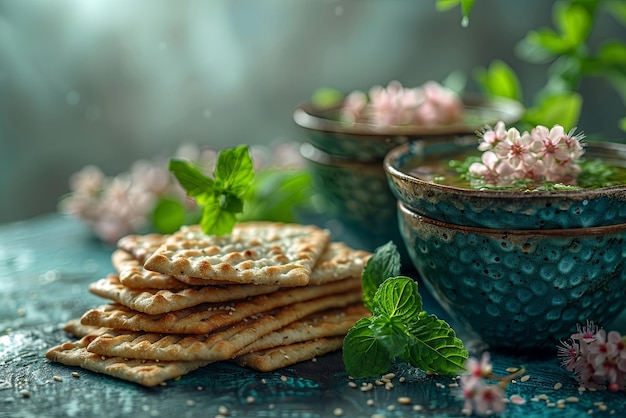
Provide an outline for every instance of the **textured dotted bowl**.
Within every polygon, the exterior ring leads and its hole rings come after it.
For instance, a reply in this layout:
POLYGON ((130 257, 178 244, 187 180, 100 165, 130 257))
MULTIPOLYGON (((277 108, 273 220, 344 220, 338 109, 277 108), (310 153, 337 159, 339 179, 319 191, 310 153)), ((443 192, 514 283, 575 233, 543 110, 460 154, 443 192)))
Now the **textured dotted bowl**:
POLYGON ((327 205, 326 217, 330 220, 336 220, 340 222, 348 234, 357 240, 358 247, 371 251, 391 240, 401 249, 403 245, 397 224, 397 217, 395 204, 396 200, 387 185, 385 174, 380 162, 374 163, 356 162, 330 156, 309 144, 301 144, 300 153, 304 158, 312 178, 314 188, 323 198, 327 205))
POLYGON ((523 113, 523 106, 518 102, 503 98, 487 98, 476 96, 465 96, 463 100, 465 108, 465 120, 461 123, 437 126, 398 126, 381 129, 369 124, 358 123, 353 125, 346 125, 340 122, 338 116, 339 106, 324 108, 315 107, 310 101, 300 104, 293 113, 293 120, 304 131, 306 141, 329 155, 361 161, 381 161, 390 150, 398 146, 420 138, 429 138, 439 141, 448 141, 457 136, 471 134, 487 125, 494 125, 499 120, 503 120, 507 125, 518 121, 523 113))
MULTIPOLYGON (((478 143, 476 136, 465 136, 452 141, 438 143, 419 141, 397 147, 386 156, 384 164, 390 187, 395 196, 410 209, 427 217, 455 224, 478 227, 509 229, 548 229, 590 227, 626 223, 626 185, 607 187, 590 190, 544 191, 480 190, 443 185, 429 181, 427 174, 416 174, 412 169, 424 163, 438 161, 447 162, 462 152, 476 149, 478 143)), ((617 166, 626 167, 626 144, 589 142, 586 147, 585 159, 600 159, 617 166)))
POLYGON ((398 209, 400 229, 411 259, 429 291, 456 322, 479 337, 486 344, 494 348, 533 349, 548 347, 554 348, 559 339, 567 339, 577 325, 591 319, 600 325, 607 324, 620 314, 626 303, 626 224, 591 228, 548 230, 500 230, 468 227, 439 222, 414 213, 398 201, 398 209))

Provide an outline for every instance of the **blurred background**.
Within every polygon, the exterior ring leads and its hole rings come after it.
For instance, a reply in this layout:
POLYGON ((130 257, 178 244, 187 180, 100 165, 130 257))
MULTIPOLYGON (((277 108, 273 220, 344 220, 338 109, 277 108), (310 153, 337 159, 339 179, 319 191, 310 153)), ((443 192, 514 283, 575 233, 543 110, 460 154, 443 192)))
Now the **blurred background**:
MULTIPOLYGON (((467 77, 466 91, 476 91, 471 71, 498 58, 512 67, 521 78, 525 100, 532 101, 534 93, 546 82, 546 67, 525 62, 515 54, 515 46, 530 30, 551 25, 551 0, 477 0, 471 13, 469 27, 461 27, 461 10, 438 11, 434 0, 79 0, 0 0, 0 224, 56 210, 59 198, 69 191, 69 176, 89 163, 98 166, 109 176, 126 170, 138 159, 172 155, 181 144, 192 143, 220 148, 240 144, 273 144, 300 140, 300 134, 292 120, 293 108, 320 87, 332 87, 346 92, 398 80, 410 88, 431 80, 441 81, 454 71, 467 77)), ((625 140, 615 122, 625 114, 618 94, 601 78, 586 79, 581 88, 585 101, 578 129, 608 139, 625 140)), ((610 38, 626 38, 625 30, 609 16, 602 16, 591 35, 590 44, 610 38)))

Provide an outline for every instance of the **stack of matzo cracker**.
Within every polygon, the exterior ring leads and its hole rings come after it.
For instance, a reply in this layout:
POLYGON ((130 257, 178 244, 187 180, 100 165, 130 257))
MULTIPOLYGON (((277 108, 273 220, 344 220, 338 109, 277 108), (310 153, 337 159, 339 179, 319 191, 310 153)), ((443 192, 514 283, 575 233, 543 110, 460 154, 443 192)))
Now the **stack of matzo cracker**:
POLYGON ((64 329, 80 339, 51 348, 45 355, 50 360, 99 372, 148 386, 157 385, 212 362, 228 360, 261 371, 270 371, 340 349, 346 332, 356 321, 370 313, 362 306, 361 273, 370 253, 352 249, 339 242, 332 242, 329 231, 313 226, 264 222, 251 222, 237 224, 230 235, 206 236, 197 225, 184 227, 171 236, 155 234, 126 236, 120 240, 111 258, 117 273, 90 284, 89 291, 113 302, 88 311, 78 320, 70 320, 64 329))

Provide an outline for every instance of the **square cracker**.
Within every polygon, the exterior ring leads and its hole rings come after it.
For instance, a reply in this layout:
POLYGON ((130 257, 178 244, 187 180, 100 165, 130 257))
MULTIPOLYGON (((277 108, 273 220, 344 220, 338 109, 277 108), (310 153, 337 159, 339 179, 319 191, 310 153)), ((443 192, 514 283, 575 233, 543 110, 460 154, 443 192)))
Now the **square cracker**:
POLYGON ((267 372, 272 371, 292 365, 296 363, 312 359, 325 354, 342 349, 344 336, 337 336, 331 337, 315 339, 293 344, 281 346, 259 351, 249 353, 234 359, 237 364, 262 372, 267 372))
POLYGON ((279 290, 279 286, 261 285, 241 285, 205 286, 175 290, 141 289, 134 289, 123 286, 115 275, 109 275, 108 277, 92 283, 88 286, 90 292, 104 298, 111 299, 136 311, 152 315, 156 315, 187 308, 205 303, 225 302, 269 293, 279 290))
POLYGON ((130 254, 142 264, 144 263, 146 259, 156 251, 165 241, 170 236, 165 234, 152 233, 148 234, 130 234, 120 238, 117 242, 117 248, 125 251, 130 254))
POLYGON ((114 267, 118 274, 121 284, 127 287, 137 289, 180 289, 188 287, 187 284, 178 280, 173 276, 147 270, 143 268, 143 262, 136 258, 130 253, 124 250, 118 249, 112 252, 111 260, 114 267))
POLYGON ((96 336, 88 335, 75 342, 68 342, 51 348, 46 352, 46 356, 49 360, 69 366, 75 366, 95 372, 112 376, 124 380, 150 387, 158 385, 168 380, 180 377, 194 370, 204 366, 209 363, 202 361, 190 361, 164 362, 160 361, 129 359, 118 357, 107 357, 87 351, 86 347, 96 336))
MULTIPOLYGON (((356 250, 351 248, 342 242, 330 242, 314 266, 310 276, 309 285, 316 285, 351 277, 361 277, 363 269, 368 260, 372 254, 362 250, 356 250)), ((184 276, 175 276, 178 281, 186 283, 190 285, 204 285, 215 284, 215 280, 208 280, 196 277, 184 276)))
POLYGON ((151 315, 136 311, 120 304, 111 304, 87 311, 81 318, 81 323, 85 325, 139 331, 162 333, 187 334, 204 334, 235 323, 248 317, 294 303, 301 302, 333 294, 357 293, 361 298, 361 278, 350 278, 323 285, 287 288, 264 295, 256 296, 242 300, 237 300, 226 302, 206 303, 164 314, 151 315))
POLYGON ((235 225, 231 234, 221 236, 207 235, 203 233, 199 225, 185 226, 173 235, 145 261, 144 269, 176 276, 186 276, 253 284, 265 284, 285 286, 303 286, 308 284, 311 272, 330 240, 330 231, 311 225, 288 224, 272 222, 246 222, 235 225))
POLYGON ((349 330, 356 322, 364 317, 371 315, 370 311, 360 303, 343 308, 337 308, 315 313, 261 337, 235 354, 234 357, 238 357, 248 353, 320 338, 339 336, 345 336, 349 330))
MULTIPOLYGON (((360 300, 360 295, 353 293, 327 296, 309 301, 292 304, 273 311, 253 316, 235 324, 212 333, 187 335, 181 334, 168 334, 135 332, 118 330, 112 330, 94 339, 87 347, 88 351, 109 356, 118 356, 126 358, 141 358, 168 361, 189 361, 193 360, 216 361, 228 360, 245 347, 253 343, 263 336, 301 319, 313 313, 334 308, 345 307, 360 300)), ((359 318, 352 318, 353 325, 359 318)))

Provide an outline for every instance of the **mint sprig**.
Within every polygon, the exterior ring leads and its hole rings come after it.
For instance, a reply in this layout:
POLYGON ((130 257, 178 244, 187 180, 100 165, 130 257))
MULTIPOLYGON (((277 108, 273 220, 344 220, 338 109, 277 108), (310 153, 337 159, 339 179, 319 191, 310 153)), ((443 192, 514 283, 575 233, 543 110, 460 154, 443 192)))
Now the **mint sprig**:
POLYGON ((400 256, 392 241, 377 249, 366 265, 362 276, 364 302, 373 315, 361 319, 351 328, 344 339, 343 352, 343 360, 347 373, 356 378, 375 377, 387 372, 396 361, 403 361, 423 370, 443 375, 453 375, 463 370, 469 353, 448 323, 424 312, 417 284, 411 277, 398 276, 400 269, 400 256))
POLYGON ((254 167, 247 145, 237 147, 225 149, 218 153, 216 165, 213 172, 213 179, 204 176, 201 171, 188 161, 172 159, 169 164, 169 169, 174 175, 190 197, 194 198, 202 210, 200 224, 204 233, 212 235, 219 235, 230 233, 237 220, 237 215, 243 212, 245 196, 254 178, 254 167))

